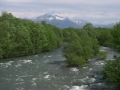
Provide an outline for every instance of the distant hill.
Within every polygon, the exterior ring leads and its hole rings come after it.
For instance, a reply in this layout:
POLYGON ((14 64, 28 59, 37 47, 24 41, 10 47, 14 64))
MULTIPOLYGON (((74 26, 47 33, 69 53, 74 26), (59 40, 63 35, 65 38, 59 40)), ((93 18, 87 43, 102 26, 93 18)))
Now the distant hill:
MULTIPOLYGON (((77 28, 81 28, 88 23, 90 23, 90 22, 83 20, 75 18, 69 19, 71 18, 62 17, 57 15, 53 15, 45 14, 44 15, 36 17, 37 18, 33 18, 29 19, 32 20, 36 22, 46 21, 46 23, 54 25, 61 28, 65 28, 72 27, 77 28)), ((99 27, 112 28, 114 24, 103 25, 99 25, 96 24, 92 26, 99 27)))
POLYGON ((87 23, 89 23, 83 20, 79 21, 81 20, 77 21, 78 20, 72 20, 68 18, 59 16, 57 15, 52 15, 46 14, 41 16, 40 16, 33 19, 32 20, 37 22, 40 21, 46 21, 46 23, 54 25, 61 28, 65 28, 72 27, 77 28, 81 28, 87 23))
POLYGON ((97 25, 97 24, 93 26, 98 27, 107 28, 111 28, 116 24, 114 23, 110 23, 112 24, 107 24, 105 25, 101 24, 97 25))

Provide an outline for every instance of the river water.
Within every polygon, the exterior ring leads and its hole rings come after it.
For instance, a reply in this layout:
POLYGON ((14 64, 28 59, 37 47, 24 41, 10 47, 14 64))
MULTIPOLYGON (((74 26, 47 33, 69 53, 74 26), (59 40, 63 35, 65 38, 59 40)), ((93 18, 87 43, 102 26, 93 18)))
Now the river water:
MULTIPOLYGON (((104 83, 104 81, 102 81, 101 70, 102 70, 104 65, 104 61, 98 61, 94 60, 94 59, 89 61, 89 63, 83 66, 81 66, 78 68, 70 68, 66 67, 65 58, 63 55, 62 50, 62 48, 49 52, 38 55, 29 56, 18 58, 5 59, 1 60, 0 65, 0 90, 113 90, 115 89, 111 86, 104 83)), ((105 50, 107 53, 107 57, 108 59, 112 59, 114 55, 119 56, 119 53, 115 52, 111 49, 102 47, 101 50, 105 50)))

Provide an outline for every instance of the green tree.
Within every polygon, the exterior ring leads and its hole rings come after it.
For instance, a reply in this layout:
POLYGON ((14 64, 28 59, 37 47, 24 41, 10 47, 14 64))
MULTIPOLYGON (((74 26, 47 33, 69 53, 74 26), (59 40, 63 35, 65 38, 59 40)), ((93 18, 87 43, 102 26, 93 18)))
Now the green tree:
POLYGON ((103 72, 103 76, 106 81, 110 84, 114 84, 119 87, 120 87, 120 69, 119 71, 120 65, 120 61, 118 58, 117 60, 109 61, 107 62, 104 68, 103 72))
POLYGON ((99 33, 97 36, 97 38, 99 42, 100 45, 103 46, 113 47, 113 39, 112 30, 111 29, 103 28, 97 28, 97 33, 99 33))
POLYGON ((77 29, 77 30, 73 28, 73 30, 69 30, 69 28, 64 30, 67 30, 63 32, 66 32, 62 35, 65 37, 65 42, 66 40, 67 44, 64 51, 65 52, 65 56, 67 60, 68 65, 71 66, 78 66, 83 64, 88 61, 88 59, 92 57, 98 53, 99 51, 99 47, 97 39, 88 34, 87 30, 81 30, 77 29))
POLYGON ((87 23, 84 27, 83 25, 83 30, 93 30, 94 28, 92 24, 91 23, 87 23))
POLYGON ((1 16, 0 17, 0 58, 14 57, 17 56, 29 55, 33 54, 40 53, 51 50, 60 46, 60 45, 62 41, 62 33, 60 29, 54 26, 41 22, 34 22, 29 20, 21 19, 14 17, 11 13, 3 12, 1 16))
POLYGON ((119 52, 120 50, 120 23, 117 23, 114 27, 113 34, 112 32, 113 35, 113 37, 114 41, 113 39, 114 45, 114 46, 119 52))

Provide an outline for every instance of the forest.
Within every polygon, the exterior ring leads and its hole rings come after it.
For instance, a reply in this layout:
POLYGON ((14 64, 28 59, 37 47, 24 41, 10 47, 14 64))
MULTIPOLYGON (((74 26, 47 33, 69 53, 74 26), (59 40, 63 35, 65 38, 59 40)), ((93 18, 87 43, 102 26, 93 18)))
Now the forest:
MULTIPOLYGON (((78 28, 73 28, 71 27, 63 29, 47 24, 44 21, 40 22, 34 22, 29 20, 17 18, 12 15, 11 13, 3 12, 1 16, 0 17, 0 59, 5 58, 18 57, 22 56, 39 54, 45 52, 47 52, 59 47, 64 47, 63 51, 66 58, 67 65, 70 67, 74 67, 82 65, 88 62, 90 58, 92 58, 100 54, 99 50, 100 46, 104 46, 113 48, 119 52, 120 52, 120 23, 116 23, 114 27, 112 28, 103 28, 97 27, 99 28, 94 27, 91 23, 86 24, 82 29, 78 28)), ((118 57, 116 60, 107 62, 104 68, 103 75, 105 80, 118 86, 120 86, 120 72, 119 67, 120 69, 120 62, 118 57)), ((99 59, 103 59, 102 55, 99 59)))
POLYGON ((30 55, 44 52, 49 51, 60 46, 62 41, 62 31, 58 28, 51 25, 49 25, 44 22, 40 23, 36 23, 32 21, 20 19, 19 18, 15 18, 12 14, 8 13, 3 13, 1 17, 0 15, 0 58, 16 57, 21 56, 30 55))

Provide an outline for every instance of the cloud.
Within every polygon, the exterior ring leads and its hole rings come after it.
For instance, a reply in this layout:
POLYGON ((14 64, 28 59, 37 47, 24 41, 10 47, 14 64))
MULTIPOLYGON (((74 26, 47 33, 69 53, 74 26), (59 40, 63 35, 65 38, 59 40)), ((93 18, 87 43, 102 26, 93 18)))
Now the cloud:
POLYGON ((2 0, 2 2, 9 3, 25 3, 34 2, 34 0, 2 0))
POLYGON ((7 11, 13 13, 15 16, 20 17, 34 17, 47 13, 51 14, 55 14, 67 17, 75 17, 92 22, 93 23, 109 23, 114 22, 120 20, 120 11, 119 13, 120 5, 120 0, 1 0, 0 3, 0 11, 7 11))
POLYGON ((37 16, 43 15, 45 13, 41 12, 26 12, 28 11, 24 12, 20 12, 14 11, 11 13, 15 16, 19 17, 20 18, 35 18, 37 16), (28 16, 29 16, 30 17, 28 17, 28 16))
POLYGON ((120 2, 120 0, 44 0, 40 1, 36 0, 34 1, 38 3, 44 3, 42 2, 47 3, 58 3, 71 4, 79 4, 77 3, 81 4, 94 5, 101 5, 114 4, 119 4, 120 2))

